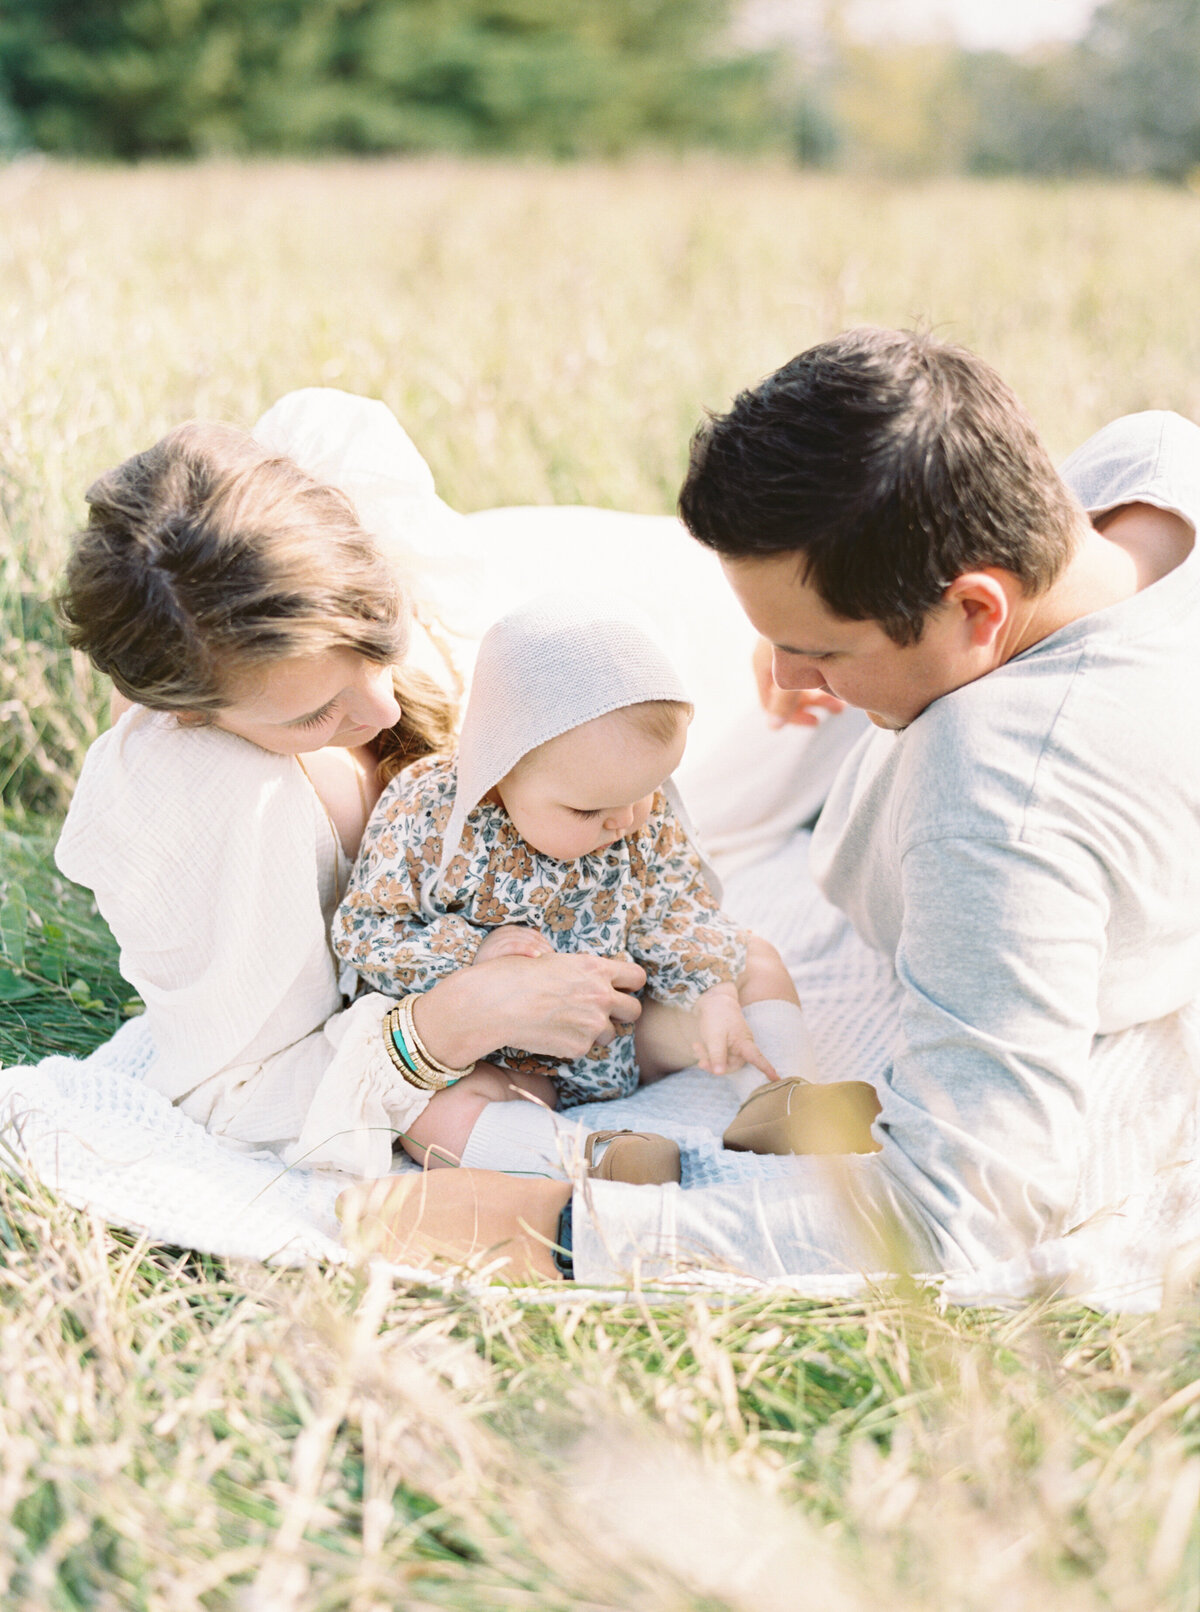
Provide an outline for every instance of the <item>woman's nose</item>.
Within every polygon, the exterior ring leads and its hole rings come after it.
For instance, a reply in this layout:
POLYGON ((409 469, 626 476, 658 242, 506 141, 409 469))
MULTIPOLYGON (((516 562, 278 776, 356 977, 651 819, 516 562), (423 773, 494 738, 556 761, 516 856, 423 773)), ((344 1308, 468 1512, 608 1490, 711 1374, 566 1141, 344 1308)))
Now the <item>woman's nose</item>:
POLYGON ((400 718, 401 708, 395 696, 390 668, 384 668, 380 675, 372 677, 358 696, 354 716, 365 725, 377 727, 381 729, 393 726, 400 718))

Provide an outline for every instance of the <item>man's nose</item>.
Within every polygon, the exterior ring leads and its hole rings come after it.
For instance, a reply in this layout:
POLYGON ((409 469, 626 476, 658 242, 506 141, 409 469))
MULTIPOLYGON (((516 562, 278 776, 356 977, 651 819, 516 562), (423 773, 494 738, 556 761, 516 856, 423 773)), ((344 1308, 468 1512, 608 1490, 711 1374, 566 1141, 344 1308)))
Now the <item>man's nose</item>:
POLYGON ((772 679, 780 689, 799 690, 826 687, 824 676, 816 662, 809 661, 801 656, 786 656, 777 651, 772 656, 772 679))

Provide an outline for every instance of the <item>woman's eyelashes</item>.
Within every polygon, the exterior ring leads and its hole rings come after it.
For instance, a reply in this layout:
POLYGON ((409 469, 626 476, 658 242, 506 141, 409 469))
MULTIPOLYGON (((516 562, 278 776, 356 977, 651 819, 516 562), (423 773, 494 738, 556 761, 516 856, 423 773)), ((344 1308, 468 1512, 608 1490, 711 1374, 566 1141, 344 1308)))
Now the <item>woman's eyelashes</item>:
POLYGON ((327 720, 333 712, 336 702, 331 703, 321 710, 300 721, 289 724, 295 729, 303 730, 315 728, 327 720))

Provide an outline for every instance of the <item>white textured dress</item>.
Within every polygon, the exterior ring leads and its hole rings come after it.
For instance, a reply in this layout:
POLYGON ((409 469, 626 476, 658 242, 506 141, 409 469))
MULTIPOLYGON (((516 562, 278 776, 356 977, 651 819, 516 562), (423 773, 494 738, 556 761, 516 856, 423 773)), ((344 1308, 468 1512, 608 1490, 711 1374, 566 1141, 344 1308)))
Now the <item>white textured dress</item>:
POLYGON ((336 961, 328 945, 329 921, 347 880, 346 860, 325 809, 297 757, 278 756, 216 729, 181 727, 171 715, 133 708, 90 749, 56 853, 59 869, 90 889, 120 946, 120 971, 146 1004, 144 1029, 156 1050, 145 1079, 185 1113, 231 1144, 276 1150, 285 1161, 379 1177, 390 1168, 393 1135, 420 1112, 428 1098, 399 1080, 383 1046, 378 1026, 391 1001, 372 993, 344 1011, 336 961))

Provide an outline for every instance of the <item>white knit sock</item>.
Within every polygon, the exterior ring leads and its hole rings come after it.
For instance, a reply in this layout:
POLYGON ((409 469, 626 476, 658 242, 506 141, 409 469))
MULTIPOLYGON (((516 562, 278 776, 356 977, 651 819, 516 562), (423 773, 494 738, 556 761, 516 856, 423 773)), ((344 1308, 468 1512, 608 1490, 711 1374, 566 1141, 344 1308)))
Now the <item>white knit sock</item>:
MULTIPOLYGON (((781 1078, 798 1077, 812 1080, 817 1076, 810 1036, 800 1008, 787 1000, 774 999, 755 1002, 743 1008, 744 1015, 759 1047, 781 1078)), ((766 1078, 752 1065, 747 1064, 727 1077, 739 1100, 744 1101, 766 1078)))
POLYGON ((582 1146, 583 1134, 581 1125, 533 1101, 514 1099, 487 1103, 473 1127, 463 1150, 461 1162, 463 1167, 486 1169, 513 1174, 568 1179, 582 1146))

